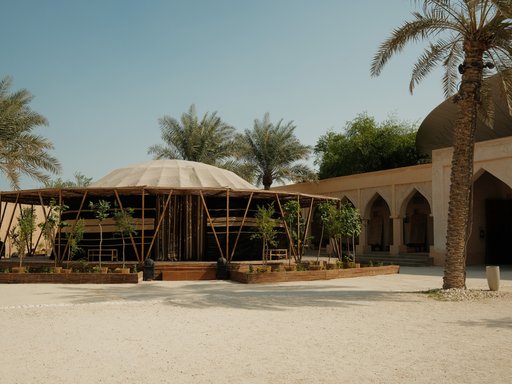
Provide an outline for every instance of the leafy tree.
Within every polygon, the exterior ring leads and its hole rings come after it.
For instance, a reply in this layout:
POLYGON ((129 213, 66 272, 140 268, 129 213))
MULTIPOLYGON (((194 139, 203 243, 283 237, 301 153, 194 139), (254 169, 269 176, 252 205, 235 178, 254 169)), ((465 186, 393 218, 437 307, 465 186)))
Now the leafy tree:
POLYGON ((126 237, 136 233, 135 229, 135 225, 133 217, 134 209, 132 208, 128 208, 124 209, 120 209, 115 211, 113 217, 116 225, 117 231, 121 237, 123 246, 122 254, 122 258, 123 262, 122 267, 124 270, 125 266, 125 239, 126 237))
POLYGON ((442 80, 445 97, 450 97, 457 106, 457 116, 454 129, 449 199, 445 269, 442 288, 465 288, 465 260, 470 221, 470 200, 472 184, 474 147, 477 116, 480 112, 482 119, 491 122, 493 115, 493 103, 490 99, 491 93, 486 78, 497 72, 504 88, 510 112, 512 109, 512 21, 512 2, 508 0, 468 0, 462 1, 440 0, 423 0, 421 11, 413 13, 413 19, 393 31, 390 37, 381 44, 372 62, 371 75, 378 76, 385 65, 393 55, 400 52, 409 42, 427 41, 429 44, 414 66, 410 82, 410 91, 438 65, 442 65, 444 72, 442 80))
POLYGON ((350 204, 343 204, 339 206, 335 203, 331 201, 327 201, 320 204, 319 208, 322 225, 322 237, 325 230, 328 236, 333 239, 332 244, 334 253, 341 262, 343 260, 342 245, 343 238, 347 239, 347 249, 350 256, 350 240, 352 244, 352 256, 348 257, 355 262, 355 237, 359 236, 362 228, 361 219, 359 211, 350 204))
POLYGON ((360 114, 353 120, 347 123, 344 133, 329 132, 321 136, 317 142, 314 150, 317 158, 316 162, 319 166, 319 179, 326 178, 414 165, 423 160, 423 156, 418 153, 415 145, 416 127, 412 124, 394 119, 390 119, 380 124, 376 122, 374 118, 364 114, 360 114))
POLYGON ((31 256, 32 252, 32 237, 34 232, 36 228, 36 219, 37 217, 34 209, 30 207, 26 207, 21 209, 20 215, 18 219, 18 229, 17 233, 18 237, 14 242, 18 251, 18 255, 20 262, 19 266, 22 267, 22 261, 26 253, 31 256))
POLYGON ((96 203, 89 201, 89 208, 93 211, 95 216, 98 221, 98 223, 100 230, 99 256, 99 267, 102 268, 101 258, 102 260, 102 254, 103 232, 102 223, 105 219, 109 217, 110 205, 109 201, 104 200, 100 200, 96 203))
POLYGON ((263 244, 262 251, 262 259, 265 264, 267 261, 267 251, 271 246, 275 246, 277 244, 276 240, 277 232, 275 228, 276 226, 276 220, 272 217, 275 211, 273 203, 266 206, 257 206, 257 212, 255 216, 256 222, 257 232, 252 235, 250 239, 261 239, 263 244))
POLYGON ((80 172, 74 172, 74 180, 68 180, 66 181, 61 178, 60 177, 54 180, 51 180, 45 183, 45 188, 71 188, 75 187, 80 188, 89 186, 93 179, 86 176, 80 172))
POLYGON ((205 163, 207 164, 218 165, 231 156, 234 128, 225 123, 217 116, 215 112, 211 114, 207 113, 200 119, 198 118, 195 106, 192 104, 188 112, 182 114, 180 121, 170 116, 165 116, 159 120, 164 144, 160 144, 154 145, 149 148, 148 153, 154 155, 154 159, 179 159, 205 163))
POLYGON ((66 222, 61 220, 62 214, 65 210, 69 208, 68 206, 64 204, 60 205, 52 198, 48 207, 48 213, 45 221, 40 223, 38 225, 45 240, 46 244, 48 250, 50 250, 50 255, 54 254, 55 262, 57 262, 57 256, 55 253, 55 239, 57 234, 57 230, 66 226, 66 222))
POLYGON ((71 228, 66 234, 68 249, 67 267, 69 267, 69 261, 73 259, 78 253, 83 252, 79 245, 83 238, 85 231, 85 219, 79 219, 71 224, 71 228))
POLYGON ((247 174, 242 177, 249 180, 256 179, 257 183, 263 184, 264 188, 268 190, 274 181, 283 181, 288 180, 299 182, 315 179, 316 175, 306 164, 298 162, 307 159, 311 151, 310 147, 300 143, 294 132, 296 127, 292 122, 284 123, 281 119, 276 125, 270 121, 270 117, 267 112, 261 120, 255 119, 253 129, 244 131, 245 133, 237 136, 237 142, 234 155, 245 167, 247 174))
POLYGON ((296 200, 289 200, 282 206, 284 215, 283 219, 286 223, 297 254, 294 254, 294 258, 297 263, 300 263, 305 252, 305 248, 306 244, 309 239, 304 237, 305 221, 301 214, 301 210, 300 203, 296 200))
POLYGON ((44 172, 56 173, 60 172, 61 166, 57 159, 47 152, 53 149, 52 143, 46 139, 32 132, 35 127, 48 124, 45 117, 31 110, 29 104, 33 97, 28 91, 23 89, 9 94, 11 80, 8 76, 0 80, 0 170, 8 179, 13 189, 19 189, 20 177, 24 175, 44 183, 50 178, 44 172))

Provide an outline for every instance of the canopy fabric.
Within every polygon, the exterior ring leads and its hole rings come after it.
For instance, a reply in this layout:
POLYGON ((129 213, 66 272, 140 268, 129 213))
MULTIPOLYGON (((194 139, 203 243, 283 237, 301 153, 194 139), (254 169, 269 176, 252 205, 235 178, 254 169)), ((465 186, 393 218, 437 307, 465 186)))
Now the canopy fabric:
MULTIPOLYGON (((436 107, 424 120, 419 127, 416 138, 416 146, 419 151, 424 154, 431 155, 432 150, 449 147, 451 147, 453 142, 453 131, 457 115, 457 106, 451 97, 436 107)), ((495 113, 493 126, 488 126, 479 118, 477 124, 475 140, 477 142, 507 137, 512 135, 512 118, 508 111, 508 107, 500 80, 496 75, 488 79, 490 85, 492 94, 495 104, 495 113)))
POLYGON ((150 187, 183 188, 191 189, 198 188, 221 188, 244 189, 256 189, 253 185, 244 180, 233 172, 210 165, 196 162, 181 160, 152 160, 128 166, 114 170, 102 178, 90 185, 91 188, 110 188, 144 186, 150 187))

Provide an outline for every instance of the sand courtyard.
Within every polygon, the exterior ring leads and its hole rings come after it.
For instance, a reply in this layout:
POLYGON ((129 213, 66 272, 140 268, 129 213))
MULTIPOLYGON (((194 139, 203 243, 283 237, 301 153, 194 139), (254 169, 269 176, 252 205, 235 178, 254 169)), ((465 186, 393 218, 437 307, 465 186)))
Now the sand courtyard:
MULTIPOLYGON (((442 286, 442 267, 412 268, 402 267, 401 274, 312 282, 248 285, 222 281, 185 282, 146 282, 136 285, 62 285, 36 284, 0 286, 0 339, 2 343, 1 371, 3 384, 24 383, 341 383, 508 383, 512 374, 512 268, 501 268, 501 297, 459 301, 439 301, 418 292, 442 286)), ((470 267, 468 271, 468 289, 487 289, 484 267, 470 267)))

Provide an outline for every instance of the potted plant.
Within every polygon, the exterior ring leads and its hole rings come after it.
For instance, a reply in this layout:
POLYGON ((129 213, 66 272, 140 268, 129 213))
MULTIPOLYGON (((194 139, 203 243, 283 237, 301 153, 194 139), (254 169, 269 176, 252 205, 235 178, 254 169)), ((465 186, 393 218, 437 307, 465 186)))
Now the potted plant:
POLYGON ((105 219, 109 217, 110 203, 104 200, 99 200, 97 203, 89 202, 89 206, 91 210, 93 210, 95 216, 98 221, 100 231, 99 254, 99 267, 102 273, 106 273, 108 270, 106 267, 105 270, 102 266, 102 244, 103 240, 102 223, 105 219))
POLYGON ((136 234, 134 221, 133 216, 134 211, 133 208, 128 208, 124 209, 120 209, 115 211, 113 216, 116 225, 117 233, 121 236, 122 240, 122 264, 121 273, 130 273, 130 269, 126 268, 125 261, 125 241, 126 237, 131 235, 136 234))
POLYGON ((18 272, 22 273, 26 271, 23 265, 23 260, 26 254, 31 255, 32 251, 32 239, 36 226, 36 215, 34 209, 30 207, 22 208, 18 220, 17 228, 13 228, 10 233, 11 240, 17 251, 19 259, 19 267, 14 267, 12 272, 18 272))
POLYGON ((66 234, 67 241, 68 247, 68 255, 66 268, 61 271, 65 273, 69 273, 72 271, 69 267, 69 262, 79 253, 84 252, 79 246, 79 244, 82 239, 85 232, 85 223, 84 219, 79 219, 72 224, 70 230, 66 234))
POLYGON ((62 212, 69 208, 65 205, 58 205, 55 200, 56 199, 51 199, 50 201, 48 214, 45 221, 38 225, 41 230, 42 235, 45 241, 46 248, 46 252, 47 256, 53 257, 55 261, 54 270, 56 273, 60 273, 61 267, 57 265, 57 256, 55 252, 55 240, 58 229, 66 226, 66 222, 62 221, 61 218, 62 212))
POLYGON ((274 208, 273 203, 267 205, 267 207, 257 205, 257 212, 255 216, 257 232, 252 235, 251 239, 262 239, 262 256, 263 264, 266 265, 267 259, 268 250, 270 246, 275 246, 277 243, 275 239, 278 232, 275 229, 276 224, 276 220, 272 217, 275 211, 274 208))

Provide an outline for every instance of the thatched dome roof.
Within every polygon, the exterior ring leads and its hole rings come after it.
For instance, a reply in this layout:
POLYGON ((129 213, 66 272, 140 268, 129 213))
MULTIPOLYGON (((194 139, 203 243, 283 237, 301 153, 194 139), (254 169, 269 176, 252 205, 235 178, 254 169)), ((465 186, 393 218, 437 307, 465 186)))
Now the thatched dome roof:
POLYGON ((204 188, 256 189, 255 187, 240 177, 230 171, 202 163, 180 160, 152 160, 117 169, 90 185, 90 187, 106 188, 144 186, 152 187, 183 188, 193 189, 204 188))

